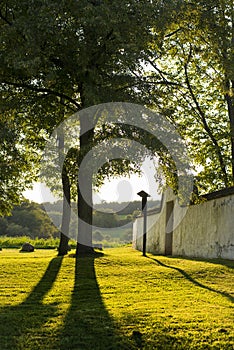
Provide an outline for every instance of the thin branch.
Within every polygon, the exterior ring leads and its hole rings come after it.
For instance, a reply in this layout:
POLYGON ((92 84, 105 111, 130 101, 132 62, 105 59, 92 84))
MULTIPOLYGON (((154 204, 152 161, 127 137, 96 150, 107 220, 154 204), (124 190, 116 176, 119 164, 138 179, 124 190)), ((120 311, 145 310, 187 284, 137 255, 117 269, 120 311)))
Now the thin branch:
POLYGON ((74 112, 77 112, 77 109, 73 108, 68 104, 64 103, 65 102, 60 101, 60 104, 67 108, 69 108, 72 112, 76 113, 74 112))
POLYGON ((6 17, 3 15, 1 9, 0 12, 0 18, 9 25, 11 26, 14 24, 8 20, 7 17, 6 17))
POLYGON ((165 38, 168 38, 174 35, 178 32, 182 30, 184 28, 181 27, 176 30, 166 35, 165 34, 165 38))
POLYGON ((157 66, 152 60, 148 59, 148 61, 152 66, 159 74, 163 80, 161 81, 149 81, 148 84, 162 85, 173 86, 183 87, 184 86, 180 84, 172 81, 170 81, 164 76, 167 75, 169 76, 169 73, 166 73, 164 72, 160 69, 157 66))
POLYGON ((167 79, 163 76, 165 75, 169 75, 169 73, 164 72, 158 68, 156 64, 150 59, 148 57, 148 61, 156 71, 160 74, 162 78, 166 80, 167 79))
POLYGON ((166 81, 164 80, 162 81, 151 81, 143 82, 147 84, 158 85, 162 85, 175 86, 182 87, 184 86, 179 83, 174 82, 166 80, 166 81))
POLYGON ((234 184, 234 100, 230 93, 233 89, 234 92, 234 80, 229 81, 228 77, 226 76, 225 75, 226 84, 226 88, 227 90, 225 94, 225 98, 228 108, 228 112, 230 127, 230 132, 231 149, 232 169, 232 180, 234 184))
POLYGON ((2 84, 13 86, 15 87, 27 89, 38 93, 44 93, 49 95, 53 95, 64 99, 68 101, 74 105, 79 110, 81 107, 82 106, 73 99, 65 94, 55 91, 51 90, 47 88, 39 88, 35 86, 30 85, 23 83, 16 83, 8 81, 2 81, 2 84))

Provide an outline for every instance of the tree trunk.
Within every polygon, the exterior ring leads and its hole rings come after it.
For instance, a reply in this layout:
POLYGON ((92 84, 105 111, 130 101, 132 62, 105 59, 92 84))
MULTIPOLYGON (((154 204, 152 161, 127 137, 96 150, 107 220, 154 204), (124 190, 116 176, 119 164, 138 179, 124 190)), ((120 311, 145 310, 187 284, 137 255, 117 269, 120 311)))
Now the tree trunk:
POLYGON ((231 148, 232 166, 232 183, 234 186, 234 99, 233 95, 234 91, 234 81, 228 81, 227 79, 226 86, 228 91, 225 96, 227 101, 229 118, 230 123, 231 141, 231 148))
POLYGON ((69 229, 71 213, 71 208, 70 203, 71 205, 70 194, 70 183, 69 178, 67 174, 66 168, 64 167, 62 176, 63 190, 63 207, 62 220, 60 238, 60 242, 58 250, 58 255, 61 256, 66 255, 68 252, 69 232, 69 229))
POLYGON ((63 198, 63 207, 62 220, 60 236, 60 241, 58 251, 58 255, 61 256, 66 255, 68 251, 69 233, 69 229, 71 213, 71 209, 70 204, 71 206, 70 189, 70 181, 67 172, 66 166, 64 163, 65 159, 64 150, 64 135, 63 130, 60 130, 60 132, 57 136, 58 140, 59 161, 62 166, 62 176, 63 198))
POLYGON ((81 163, 85 156, 89 151, 92 147, 94 132, 92 117, 91 118, 85 115, 80 117, 80 150, 78 158, 79 171, 78 178, 78 239, 76 253, 77 255, 82 254, 89 254, 94 252, 92 245, 92 217, 93 213, 92 192, 92 171, 90 167, 80 167, 81 163))

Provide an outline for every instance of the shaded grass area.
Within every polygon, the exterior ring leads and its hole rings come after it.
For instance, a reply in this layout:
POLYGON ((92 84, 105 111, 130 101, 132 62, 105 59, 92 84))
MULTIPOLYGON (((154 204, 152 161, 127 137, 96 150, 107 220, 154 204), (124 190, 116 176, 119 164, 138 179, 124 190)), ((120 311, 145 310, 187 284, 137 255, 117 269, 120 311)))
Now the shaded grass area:
POLYGON ((146 258, 129 247, 107 250, 94 256, 75 258, 68 256, 63 258, 57 257, 54 251, 42 250, 27 254, 21 254, 15 250, 5 250, 0 253, 1 274, 0 297, 0 350, 21 349, 74 350, 85 349, 225 349, 233 349, 234 345, 233 337, 234 333, 233 318, 234 284, 233 275, 234 261, 204 261, 148 255, 146 258))
POLYGON ((56 305, 43 303, 43 299, 50 290, 57 277, 58 272, 61 266, 62 261, 62 257, 54 257, 50 260, 43 261, 36 255, 31 259, 24 254, 23 258, 17 260, 17 258, 5 263, 4 275, 7 280, 1 287, 1 300, 0 321, 0 349, 38 349, 42 344, 41 340, 46 343, 47 341, 44 336, 46 333, 43 328, 49 318, 56 317, 57 313, 56 305), (12 271, 9 271, 7 264, 11 265, 12 271), (5 307, 2 306, 5 300, 5 307), (32 282, 36 283, 33 287, 32 282), (19 299, 21 302, 17 303, 19 299))
POLYGON ((59 349, 63 350, 72 349, 128 349, 127 342, 116 331, 113 319, 109 314, 106 308, 97 282, 95 270, 95 260, 103 256, 103 253, 96 253, 96 256, 76 258, 75 261, 75 273, 74 288, 72 293, 70 305, 64 321, 64 326, 61 334, 60 345, 59 349))

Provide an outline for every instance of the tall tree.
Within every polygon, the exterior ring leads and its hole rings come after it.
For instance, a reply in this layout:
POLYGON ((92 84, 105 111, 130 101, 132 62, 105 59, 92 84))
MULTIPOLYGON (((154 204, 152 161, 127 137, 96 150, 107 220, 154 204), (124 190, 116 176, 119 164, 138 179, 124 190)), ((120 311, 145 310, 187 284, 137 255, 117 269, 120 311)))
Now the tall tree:
POLYGON ((142 82, 142 89, 149 92, 149 105, 158 110, 172 121, 186 141, 189 152, 192 159, 200 193, 227 187, 233 184, 233 100, 233 1, 188 1, 184 0, 177 3, 164 2, 171 8, 170 12, 163 7, 161 11, 162 17, 162 23, 156 21, 152 35, 152 40, 146 53, 147 71, 147 77, 142 82))
MULTIPOLYGON (((26 0, 19 2, 15 0, 1 1, 0 12, 1 38, 2 46, 0 54, 0 74, 1 90, 6 91, 11 89, 16 96, 20 91, 23 96, 29 96, 28 101, 19 101, 18 108, 23 110, 23 116, 48 134, 60 121, 58 104, 62 103, 66 109, 66 116, 81 109, 103 102, 123 100, 132 101, 135 94, 134 87, 136 80, 132 72, 140 61, 148 33, 149 25, 148 21, 150 1, 122 1, 120 5, 111 1, 49 1, 45 2, 26 0)), ((78 192, 79 234, 91 243, 92 207, 87 205, 80 192, 80 185, 84 181, 87 194, 91 202, 91 176, 79 173, 78 192), (83 226, 82 222, 87 222, 88 225, 83 226)), ((91 146, 94 135, 95 121, 89 116, 80 120, 80 127, 81 131, 79 163, 91 146), (89 130, 85 132, 88 124, 89 130)), ((77 252, 86 251, 91 248, 78 243, 77 252)))

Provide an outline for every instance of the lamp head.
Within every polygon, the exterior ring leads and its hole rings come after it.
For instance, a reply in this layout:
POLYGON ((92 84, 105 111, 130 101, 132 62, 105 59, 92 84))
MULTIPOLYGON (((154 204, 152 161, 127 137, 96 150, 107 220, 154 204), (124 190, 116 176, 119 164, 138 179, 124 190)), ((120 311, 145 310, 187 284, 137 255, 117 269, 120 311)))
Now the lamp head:
POLYGON ((139 192, 136 194, 143 198, 151 197, 150 196, 150 195, 144 191, 143 190, 139 192))

